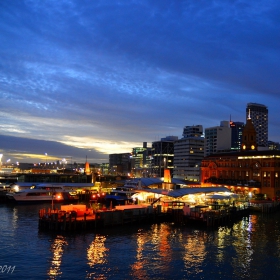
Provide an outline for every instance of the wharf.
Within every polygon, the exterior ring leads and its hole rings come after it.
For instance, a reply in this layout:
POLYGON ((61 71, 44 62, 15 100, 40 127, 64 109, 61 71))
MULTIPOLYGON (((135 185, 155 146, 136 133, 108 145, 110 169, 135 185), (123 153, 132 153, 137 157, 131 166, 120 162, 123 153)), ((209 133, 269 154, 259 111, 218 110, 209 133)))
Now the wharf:
POLYGON ((44 230, 69 232, 68 231, 95 229, 106 227, 118 226, 134 224, 172 222, 177 225, 186 225, 194 223, 209 227, 214 227, 228 223, 238 218, 245 216, 249 214, 249 205, 244 205, 236 207, 228 207, 225 209, 210 210, 198 205, 190 211, 189 215, 184 215, 183 209, 175 209, 169 208, 168 211, 162 211, 160 206, 153 208, 152 206, 142 205, 125 205, 123 206, 118 206, 114 209, 103 210, 99 210, 94 213, 92 209, 86 209, 84 212, 80 211, 67 211, 59 210, 41 209, 39 213, 39 229, 44 230))
POLYGON ((171 217, 170 213, 163 213, 158 211, 150 206, 139 206, 127 205, 125 206, 119 206, 115 209, 109 210, 101 210, 94 212, 91 209, 86 211, 82 215, 77 211, 71 211, 67 212, 62 210, 41 209, 39 212, 39 229, 43 230, 60 231, 68 231, 83 230, 94 229, 111 226, 117 226, 136 223, 154 223, 158 222, 171 221, 171 217))
POLYGON ((276 201, 258 200, 251 200, 249 205, 250 211, 251 213, 256 212, 268 213, 272 213, 278 211, 280 208, 280 201, 276 201))
POLYGON ((178 211, 173 211, 173 219, 175 223, 180 224, 186 225, 194 223, 209 227, 216 227, 225 224, 229 223, 239 218, 249 215, 249 206, 245 204, 237 206, 225 207, 215 210, 211 209, 207 209, 205 205, 198 205, 194 207, 190 212, 185 215, 180 209, 175 209, 178 211))

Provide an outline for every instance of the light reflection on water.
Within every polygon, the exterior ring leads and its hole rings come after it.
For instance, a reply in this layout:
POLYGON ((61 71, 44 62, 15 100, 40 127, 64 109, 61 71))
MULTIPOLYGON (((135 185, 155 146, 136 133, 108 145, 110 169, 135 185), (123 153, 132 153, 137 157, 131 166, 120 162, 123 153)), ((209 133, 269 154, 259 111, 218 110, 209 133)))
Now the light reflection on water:
POLYGON ((50 279, 56 279, 57 277, 58 276, 62 274, 62 273, 60 270, 60 266, 62 261, 62 257, 64 249, 64 247, 68 245, 67 240, 66 242, 65 237, 61 236, 57 236, 51 245, 51 250, 53 254, 53 256, 48 274, 50 277, 50 279))
POLYGON ((94 239, 87 250, 87 254, 88 264, 91 269, 93 268, 93 272, 87 274, 87 278, 92 279, 98 278, 99 279, 106 279, 106 277, 104 273, 106 271, 100 272, 97 275, 97 271, 95 271, 95 266, 96 268, 99 264, 100 265, 105 268, 107 268, 107 253, 109 250, 105 245, 106 237, 101 235, 96 235, 94 239))
POLYGON ((156 279, 278 279, 280 274, 280 218, 278 213, 268 215, 258 214, 245 217, 229 226, 222 226, 215 230, 208 229, 191 226, 178 227, 168 223, 149 225, 127 226, 103 229, 96 231, 72 234, 54 234, 43 232, 38 232, 38 211, 41 206, 22 206, 0 205, 0 222, 1 238, 0 265, 7 265, 16 266, 15 272, 9 275, 9 279, 17 279, 23 276, 28 279, 139 279, 143 280, 156 279))

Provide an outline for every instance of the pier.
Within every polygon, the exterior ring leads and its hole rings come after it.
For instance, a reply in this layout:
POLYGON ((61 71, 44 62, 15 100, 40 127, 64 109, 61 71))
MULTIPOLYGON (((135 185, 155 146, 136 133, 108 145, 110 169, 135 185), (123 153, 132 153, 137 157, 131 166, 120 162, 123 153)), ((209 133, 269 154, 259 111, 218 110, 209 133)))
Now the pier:
POLYGON ((68 232, 81 230, 96 229, 106 227, 112 227, 126 225, 148 223, 171 222, 177 225, 187 225, 195 223, 207 227, 216 227, 220 225, 226 224, 249 214, 250 208, 248 205, 244 205, 236 207, 228 207, 225 209, 210 210, 205 207, 198 206, 193 208, 187 216, 182 209, 167 209, 167 211, 162 211, 161 207, 153 207, 150 205, 129 205, 117 206, 113 209, 99 210, 87 209, 85 205, 72 205, 70 206, 61 206, 63 209, 50 210, 52 209, 41 209, 39 213, 39 230, 61 231, 68 232))
POLYGON ((180 209, 176 209, 172 214, 174 223, 185 225, 192 224, 197 224, 209 227, 217 227, 221 225, 227 224, 239 218, 249 215, 250 209, 248 205, 243 205, 236 207, 227 207, 222 209, 212 210, 206 210, 204 206, 197 205, 199 206, 193 208, 195 209, 186 214, 182 211, 180 209))
MULTIPOLYGON (((141 223, 171 221, 171 215, 167 213, 162 213, 151 207, 130 205, 126 205, 124 206, 118 206, 114 209, 93 211, 92 209, 87 209, 84 211, 74 210, 66 211, 62 209, 57 209, 53 210, 49 209, 41 209, 39 212, 39 230, 62 231, 70 231, 92 229, 114 226, 119 226, 127 224, 132 224, 141 223)), ((75 205, 73 205, 73 206, 75 210, 75 205)))
POLYGON ((268 213, 272 213, 278 211, 280 208, 280 201, 276 201, 258 200, 252 200, 251 199, 249 209, 250 207, 250 212, 257 212, 268 213))

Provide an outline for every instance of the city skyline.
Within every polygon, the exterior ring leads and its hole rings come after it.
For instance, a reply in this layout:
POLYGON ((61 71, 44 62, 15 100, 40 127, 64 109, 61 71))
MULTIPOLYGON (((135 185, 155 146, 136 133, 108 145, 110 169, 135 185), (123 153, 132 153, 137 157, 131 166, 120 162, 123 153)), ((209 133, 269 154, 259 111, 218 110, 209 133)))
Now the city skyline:
POLYGON ((3 162, 9 159, 22 162, 44 162, 47 156, 49 161, 65 158, 78 162, 88 161, 97 163, 108 162, 108 154, 131 152, 133 147, 141 147, 143 142, 151 143, 167 136, 182 136, 184 125, 203 125, 203 129, 219 125, 222 120, 246 123, 246 103, 259 103, 268 107, 268 139, 280 143, 280 122, 278 118, 279 92, 280 84, 278 76, 279 70, 279 19, 280 3, 271 0, 250 2, 244 1, 156 1, 89 1, 67 0, 48 2, 28 1, 0 2, 1 57, 0 80, 1 121, 0 126, 0 152, 3 156, 3 162))

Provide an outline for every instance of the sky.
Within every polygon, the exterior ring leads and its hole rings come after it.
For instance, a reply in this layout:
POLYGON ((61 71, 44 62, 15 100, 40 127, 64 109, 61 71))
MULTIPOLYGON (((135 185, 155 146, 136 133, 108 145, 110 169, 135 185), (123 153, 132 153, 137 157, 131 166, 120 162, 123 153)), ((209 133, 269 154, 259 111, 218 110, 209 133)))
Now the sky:
POLYGON ((184 126, 201 125, 205 128, 219 125, 224 120, 246 122, 246 103, 258 103, 268 106, 269 140, 280 142, 280 123, 279 116, 280 94, 280 2, 276 0, 203 0, 199 1, 145 0, 16 0, 10 1, 2 0, 0 5, 0 151, 2 162, 42 162, 63 159, 84 162, 107 163, 111 153, 130 153, 133 147, 142 147, 144 141, 150 144, 167 136, 177 136, 181 139, 184 126))

